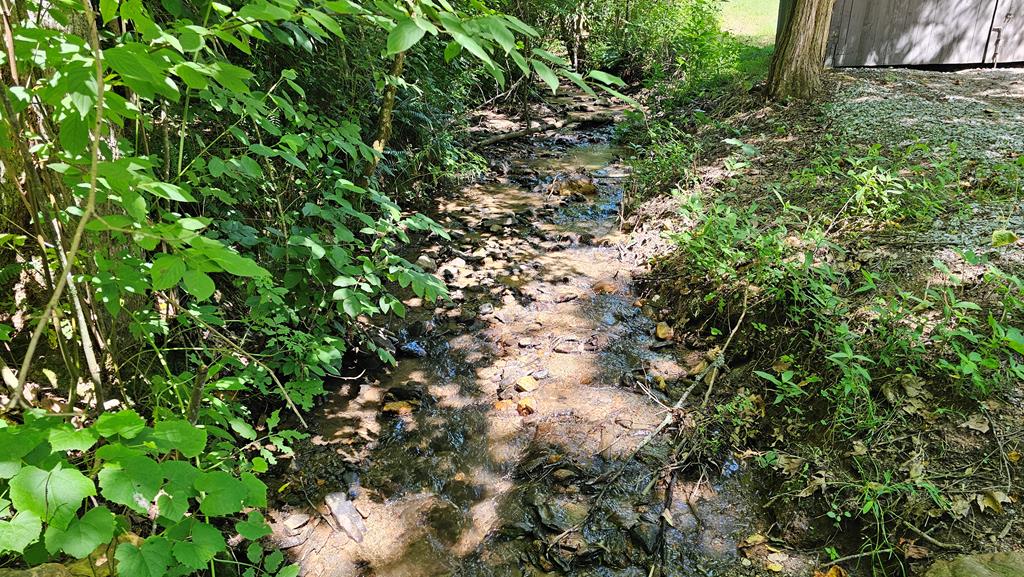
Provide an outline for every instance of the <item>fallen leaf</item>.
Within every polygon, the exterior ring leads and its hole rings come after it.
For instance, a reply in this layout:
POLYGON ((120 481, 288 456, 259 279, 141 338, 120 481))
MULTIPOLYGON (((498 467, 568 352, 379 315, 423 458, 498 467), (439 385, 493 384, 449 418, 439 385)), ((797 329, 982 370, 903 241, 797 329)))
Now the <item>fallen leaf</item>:
POLYGON ((899 547, 906 559, 924 559, 931 556, 930 550, 915 543, 916 540, 908 539, 900 539, 899 547))
POLYGON ((591 288, 597 294, 611 294, 616 293, 617 289, 616 285, 612 282, 608 280, 600 280, 593 284, 591 288))
POLYGON ((819 490, 824 490, 826 485, 825 474, 824 472, 819 472, 809 480, 807 487, 795 495, 799 498, 809 497, 819 490))
POLYGON ((661 516, 669 526, 675 527, 673 517, 670 509, 666 508, 663 512, 661 516))
POLYGON ((970 416, 966 422, 960 425, 961 428, 966 427, 984 434, 990 430, 990 425, 987 418, 981 414, 975 414, 970 416))
POLYGON ((518 379, 515 386, 516 390, 522 392, 530 392, 536 390, 539 386, 537 381, 534 377, 527 375, 518 379))
POLYGON ((1011 450, 1007 455, 1007 460, 1011 463, 1017 463, 1021 460, 1022 456, 1020 452, 1016 450, 1011 450))
POLYGON ((820 571, 822 570, 815 570, 814 577, 848 577, 848 573, 842 568, 837 565, 834 565, 825 572, 820 571))
POLYGON ((656 326, 655 335, 658 339, 663 340, 669 340, 673 338, 674 334, 674 329, 665 322, 659 322, 656 326))
POLYGON ((790 475, 797 473, 801 469, 805 462, 805 460, 799 457, 781 454, 777 456, 775 463, 776 468, 790 475))
POLYGON ((517 404, 511 400, 500 400, 494 403, 494 408, 499 411, 503 411, 514 408, 517 404))
POLYGON ((772 369, 777 373, 781 373, 789 369, 792 365, 792 358, 787 355, 780 358, 772 365, 772 369))
POLYGON ((847 453, 848 456, 862 456, 867 454, 868 452, 866 445, 863 441, 858 440, 853 442, 853 450, 847 453))
POLYGON ((1011 500, 1006 494, 1001 491, 990 490, 976 496, 976 500, 982 513, 989 508, 997 514, 1003 514, 1004 510, 1002 504, 1011 502, 1011 500))
POLYGON ((779 563, 775 562, 768 562, 765 566, 767 570, 774 572, 781 572, 785 569, 783 565, 779 563))
POLYGON ((394 413, 402 415, 406 414, 410 414, 413 412, 414 406, 410 401, 394 401, 386 403, 383 407, 383 412, 388 413, 394 413))
POLYGON ((738 548, 749 548, 758 545, 766 543, 768 539, 764 534, 756 533, 752 534, 738 544, 738 548))
POLYGON ((772 562, 781 563, 789 559, 790 557, 787 553, 779 551, 771 553, 766 557, 768 561, 772 562))

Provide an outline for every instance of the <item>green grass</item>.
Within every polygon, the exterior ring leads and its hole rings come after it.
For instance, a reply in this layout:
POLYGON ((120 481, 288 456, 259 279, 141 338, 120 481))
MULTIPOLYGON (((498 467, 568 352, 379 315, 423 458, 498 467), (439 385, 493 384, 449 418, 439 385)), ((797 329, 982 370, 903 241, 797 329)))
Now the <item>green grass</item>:
POLYGON ((748 37, 755 43, 761 45, 770 45, 774 42, 779 6, 779 0, 725 0, 722 4, 722 23, 724 29, 742 37, 748 37))

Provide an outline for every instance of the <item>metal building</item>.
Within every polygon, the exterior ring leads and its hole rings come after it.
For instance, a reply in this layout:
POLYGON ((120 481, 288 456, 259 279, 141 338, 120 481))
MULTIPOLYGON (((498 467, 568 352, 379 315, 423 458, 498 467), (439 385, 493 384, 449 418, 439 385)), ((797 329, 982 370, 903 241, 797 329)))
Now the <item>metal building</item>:
MULTIPOLYGON (((825 63, 835 67, 918 65, 981 65, 1024 61, 1024 0, 836 0, 825 63)), ((794 0, 782 0, 780 4, 780 30, 792 7, 794 0)))

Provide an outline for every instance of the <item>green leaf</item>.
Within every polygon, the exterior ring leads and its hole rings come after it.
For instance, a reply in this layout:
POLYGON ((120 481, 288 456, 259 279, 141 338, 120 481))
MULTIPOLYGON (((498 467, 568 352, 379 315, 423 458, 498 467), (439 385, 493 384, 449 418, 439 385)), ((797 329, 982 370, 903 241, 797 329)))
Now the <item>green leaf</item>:
POLYGON ((394 54, 406 51, 422 39, 425 33, 412 19, 405 19, 397 24, 390 32, 387 39, 387 54, 394 54))
POLYGON ((123 543, 118 546, 115 556, 118 562, 118 574, 127 577, 164 577, 168 567, 172 561, 171 554, 171 548, 163 537, 149 537, 140 548, 130 543, 123 543))
POLYGON ((95 431, 105 438, 109 438, 116 435, 127 439, 131 439, 138 435, 145 427, 145 421, 133 410, 121 410, 116 413, 105 413, 100 416, 92 427, 95 431))
POLYGON ((185 457, 192 458, 201 454, 207 443, 207 431, 192 424, 187 421, 175 419, 162 421, 155 424, 153 437, 161 448, 176 449, 185 457))
POLYGON ((241 474, 241 481, 246 488, 247 492, 244 502, 245 505, 250 507, 265 508, 267 505, 267 486, 254 475, 251 473, 245 472, 241 474))
POLYGON ((221 532, 215 527, 206 523, 199 522, 191 519, 182 522, 182 525, 188 524, 190 531, 189 535, 174 535, 177 539, 173 547, 174 558, 183 565, 194 570, 202 570, 214 559, 217 554, 226 550, 226 543, 221 532), (192 537, 190 541, 183 540, 188 536, 192 537))
POLYGON ((45 542, 47 551, 52 555, 61 550, 75 558, 84 558, 102 544, 110 542, 114 535, 115 524, 114 515, 105 507, 101 506, 90 510, 79 519, 73 520, 66 530, 59 530, 56 526, 50 525, 45 534, 45 542))
POLYGON ((155 259, 150 270, 153 290, 165 290, 175 286, 183 277, 186 270, 186 266, 182 258, 178 255, 166 254, 162 254, 155 259))
POLYGON ((163 479, 160 467, 156 462, 146 456, 125 456, 105 464, 98 474, 99 483, 103 497, 110 501, 124 505, 141 514, 147 514, 150 506, 160 489, 163 479))
POLYGON ((182 276, 184 287, 186 291, 200 301, 206 300, 212 296, 216 289, 215 284, 211 277, 204 272, 196 270, 187 270, 182 276))
POLYGON ((239 512, 243 508, 243 503, 248 495, 248 489, 243 483, 226 472, 220 471, 213 471, 200 476, 195 482, 195 489, 205 493, 200 505, 200 512, 210 516, 224 516, 239 512))
POLYGON ((992 232, 992 247, 997 248, 1014 244, 1019 240, 1019 237, 1012 231, 1004 229, 1000 229, 992 232))
POLYGON ((618 86, 622 87, 627 85, 620 77, 597 70, 593 70, 589 72, 588 77, 593 78, 605 84, 618 86))
POLYGON ((489 55, 480 45, 463 27, 459 18, 453 14, 449 13, 440 13, 439 19, 445 29, 452 37, 454 41, 474 55, 486 64, 494 65, 489 55))
POLYGON ((39 516, 27 511, 20 511, 9 521, 0 520, 0 552, 10 551, 21 553, 30 545, 38 540, 42 527, 42 522, 39 516))
POLYGON ((57 428, 50 429, 48 439, 53 451, 85 451, 91 448, 95 444, 98 439, 97 433, 91 429, 75 429, 69 426, 65 426, 57 428))
POLYGON ((247 520, 236 522, 235 529, 239 534, 247 539, 254 541, 271 534, 272 532, 263 515, 257 511, 251 511, 248 515, 247 520))
POLYGON ((544 63, 538 60, 531 60, 534 68, 540 77, 550 88, 553 94, 555 94, 560 83, 555 73, 544 63))
POLYGON ((54 469, 48 471, 32 466, 26 466, 9 481, 10 498, 16 510, 30 512, 47 523, 63 529, 76 517, 76 513, 85 497, 96 496, 96 490, 93 482, 75 468, 64 468, 59 462, 54 469))

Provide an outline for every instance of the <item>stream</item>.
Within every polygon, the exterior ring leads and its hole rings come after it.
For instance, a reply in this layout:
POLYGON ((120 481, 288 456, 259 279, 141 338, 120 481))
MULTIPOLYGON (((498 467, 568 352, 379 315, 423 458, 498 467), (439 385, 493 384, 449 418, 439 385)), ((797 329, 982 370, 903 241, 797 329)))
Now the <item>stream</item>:
MULTIPOLYGON (((628 172, 611 140, 612 126, 605 122, 581 122, 488 149, 492 170, 453 198, 439 200, 438 211, 453 240, 421 249, 420 264, 447 282, 453 301, 426 306, 412 298, 409 317, 398 332, 400 363, 366 382, 343 383, 324 405, 311 442, 299 449, 291 469, 320 491, 315 499, 282 483, 276 486, 283 503, 273 514, 274 541, 302 566, 302 575, 407 577, 459 575, 518 576, 526 575, 695 576, 755 574, 738 550, 744 539, 768 528, 755 502, 750 472, 731 459, 724 468, 695 465, 668 473, 686 418, 643 447, 705 356, 657 337, 652 307, 632 292, 632 278, 638 271, 618 229, 623 182, 628 172)), ((615 113, 607 103, 580 96, 549 103, 547 113, 557 116, 615 113)))

